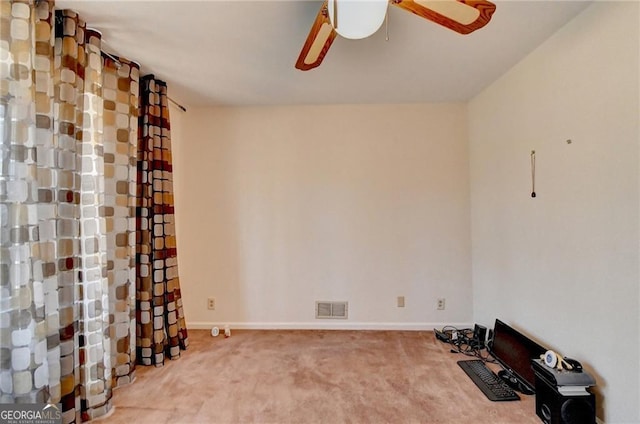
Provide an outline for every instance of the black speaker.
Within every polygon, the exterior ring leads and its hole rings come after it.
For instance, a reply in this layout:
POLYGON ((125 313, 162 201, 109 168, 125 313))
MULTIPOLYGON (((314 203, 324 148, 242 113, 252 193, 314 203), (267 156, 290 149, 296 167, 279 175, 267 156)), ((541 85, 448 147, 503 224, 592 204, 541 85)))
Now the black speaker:
POLYGON ((474 332, 473 337, 477 348, 481 349, 485 347, 487 332, 487 328, 481 325, 475 323, 474 328, 474 332))
POLYGON ((583 394, 572 394, 568 395, 559 392, 556 387, 540 377, 536 373, 536 392, 535 396, 536 408, 536 413, 542 420, 545 424, 595 424, 595 397, 593 393, 586 392, 583 394))

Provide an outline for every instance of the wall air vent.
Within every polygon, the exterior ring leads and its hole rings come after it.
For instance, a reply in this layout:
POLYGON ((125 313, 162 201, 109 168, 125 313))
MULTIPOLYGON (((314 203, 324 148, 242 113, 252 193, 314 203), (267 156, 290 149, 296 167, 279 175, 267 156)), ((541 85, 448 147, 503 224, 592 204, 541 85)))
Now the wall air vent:
POLYGON ((336 302, 316 301, 315 309, 316 311, 316 319, 347 319, 348 315, 348 302, 336 302))

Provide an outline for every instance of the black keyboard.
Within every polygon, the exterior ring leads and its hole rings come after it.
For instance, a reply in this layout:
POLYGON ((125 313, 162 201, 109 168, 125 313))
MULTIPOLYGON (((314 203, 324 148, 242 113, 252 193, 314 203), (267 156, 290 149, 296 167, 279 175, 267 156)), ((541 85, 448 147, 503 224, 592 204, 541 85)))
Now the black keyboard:
POLYGON ((487 397, 490 401, 504 401, 519 400, 520 398, 516 392, 508 386, 505 382, 486 366, 482 360, 464 360, 457 362, 458 364, 477 386, 487 397))

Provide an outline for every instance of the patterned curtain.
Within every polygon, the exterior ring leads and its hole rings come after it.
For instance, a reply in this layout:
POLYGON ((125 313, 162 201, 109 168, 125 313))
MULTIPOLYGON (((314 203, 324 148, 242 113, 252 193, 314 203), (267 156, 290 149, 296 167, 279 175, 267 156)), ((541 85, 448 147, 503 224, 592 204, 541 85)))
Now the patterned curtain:
MULTIPOLYGON (((54 137, 53 118, 53 48, 52 27, 54 20, 51 5, 43 1, 35 11, 32 5, 2 1, 0 5, 0 134, 2 138, 2 154, 0 164, 0 403, 25 403, 44 402, 50 398, 59 403, 63 393, 73 392, 73 377, 70 390, 68 379, 62 384, 61 358, 68 358, 72 365, 75 358, 69 354, 67 341, 75 335, 73 300, 68 299, 69 294, 61 284, 70 275, 62 271, 58 281, 57 270, 74 264, 73 246, 67 246, 64 235, 71 230, 64 222, 58 228, 55 210, 59 204, 64 208, 75 209, 73 191, 69 202, 65 190, 50 189, 54 180, 60 179, 67 183, 64 170, 47 164, 63 154, 54 137), (56 231, 62 235, 59 245, 55 239, 56 231)), ((63 373, 73 375, 66 366, 63 373)))
POLYGON ((137 205, 136 209, 137 229, 137 276, 136 283, 138 352, 140 364, 162 366, 165 358, 175 359, 179 357, 181 349, 186 349, 188 341, 179 284, 175 230, 171 145, 167 88, 165 83, 149 75, 141 79, 140 111, 138 145, 137 205))
POLYGON ((61 403, 64 423, 85 421, 105 414, 111 409, 112 387, 133 380, 135 367, 135 292, 132 286, 135 276, 135 220, 136 158, 139 104, 139 67, 124 59, 112 60, 102 55, 100 34, 88 29, 78 15, 70 11, 54 11, 54 1, 13 0, 0 2, 0 134, 2 141, 0 170, 0 403, 61 403))

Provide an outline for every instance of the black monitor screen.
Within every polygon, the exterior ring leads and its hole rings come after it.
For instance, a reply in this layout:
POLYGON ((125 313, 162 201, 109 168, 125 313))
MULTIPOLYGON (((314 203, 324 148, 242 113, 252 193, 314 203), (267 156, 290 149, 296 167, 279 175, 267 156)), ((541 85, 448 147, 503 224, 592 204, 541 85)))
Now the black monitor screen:
POLYGON ((537 358, 548 350, 508 325, 496 318, 493 334, 493 340, 490 347, 490 352, 501 365, 533 390, 535 386, 535 379, 534 372, 531 365, 531 359, 537 358))

